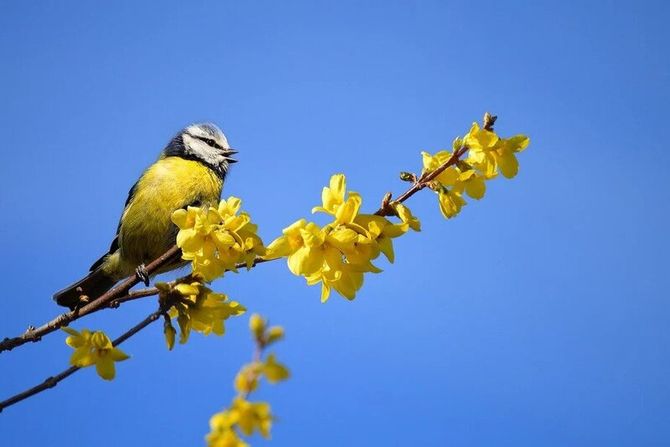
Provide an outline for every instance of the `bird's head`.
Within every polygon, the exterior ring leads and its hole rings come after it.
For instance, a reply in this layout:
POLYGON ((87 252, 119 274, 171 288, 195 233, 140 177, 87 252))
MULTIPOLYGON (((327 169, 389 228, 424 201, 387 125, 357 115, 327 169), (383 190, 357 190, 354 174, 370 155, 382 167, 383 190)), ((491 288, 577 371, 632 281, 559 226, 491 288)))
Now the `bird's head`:
POLYGON ((238 152, 231 149, 225 135, 216 125, 210 123, 192 124, 185 128, 177 135, 172 140, 164 150, 164 156, 177 156, 198 161, 206 165, 223 177, 227 172, 230 165, 238 161, 231 157, 238 152))

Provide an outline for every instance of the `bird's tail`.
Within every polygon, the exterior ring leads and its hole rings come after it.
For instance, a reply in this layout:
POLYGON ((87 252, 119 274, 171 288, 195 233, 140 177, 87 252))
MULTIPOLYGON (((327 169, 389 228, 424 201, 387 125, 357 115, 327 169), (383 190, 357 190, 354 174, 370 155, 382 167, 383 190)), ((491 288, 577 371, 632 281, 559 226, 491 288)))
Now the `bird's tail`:
POLYGON ((114 286, 117 280, 106 273, 99 267, 82 279, 55 293, 53 297, 57 304, 63 306, 68 307, 72 310, 80 304, 82 295, 87 296, 91 300, 96 299, 114 286))

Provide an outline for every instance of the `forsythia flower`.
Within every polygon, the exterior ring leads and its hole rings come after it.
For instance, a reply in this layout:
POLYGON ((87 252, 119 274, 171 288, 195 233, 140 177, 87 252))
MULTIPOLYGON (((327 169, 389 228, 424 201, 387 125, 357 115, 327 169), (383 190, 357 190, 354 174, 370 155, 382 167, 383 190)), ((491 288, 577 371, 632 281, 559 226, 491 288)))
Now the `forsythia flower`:
POLYGON ((182 258, 191 261, 193 272, 202 276, 206 281, 210 281, 222 275, 227 270, 236 271, 236 264, 243 262, 251 269, 255 258, 265 253, 265 248, 261 239, 257 234, 258 227, 252 223, 249 215, 243 212, 238 214, 241 204, 241 200, 231 196, 229 199, 221 201, 217 207, 202 208, 194 207, 177 210, 172 214, 172 220, 179 229, 177 237, 177 244, 182 250, 182 258))
POLYGON ((250 402, 243 398, 238 396, 233 401, 230 408, 216 414, 210 419, 210 425, 211 431, 206 437, 209 447, 215 447, 231 445, 244 445, 235 432, 234 428, 238 426, 244 435, 249 436, 258 431, 264 438, 269 439, 273 417, 271 413, 270 405, 265 402, 250 402), (229 445, 223 442, 229 442, 229 445), (238 444, 231 443, 238 442, 238 444))
POLYGON ((280 326, 267 327, 267 321, 258 314, 253 314, 249 321, 249 327, 256 344, 255 360, 251 363, 243 366, 235 378, 234 385, 238 395, 233 401, 230 407, 214 415, 210 420, 211 431, 206 437, 208 447, 243 446, 247 445, 240 439, 238 430, 248 437, 257 431, 266 438, 270 438, 270 430, 273 419, 269 404, 264 402, 251 402, 247 400, 250 393, 257 389, 261 377, 265 376, 269 383, 275 383, 289 378, 289 371, 285 366, 277 361, 274 354, 269 354, 266 359, 262 360, 263 351, 269 344, 282 338, 284 333, 280 326))
POLYGON ((457 215, 461 210, 462 206, 466 204, 465 200, 462 198, 460 193, 453 191, 449 191, 445 189, 438 193, 439 200, 440 210, 444 216, 448 219, 453 217, 457 215))
POLYGON ((394 203, 393 207, 396 213, 403 223, 408 225, 412 230, 417 231, 421 231, 421 225, 420 221, 416 217, 412 215, 411 211, 408 207, 401 203, 394 203))
POLYGON ((284 329, 280 326, 273 326, 267 329, 267 321, 260 315, 255 313, 251 315, 249 322, 249 328, 257 344, 264 347, 283 338, 284 334, 284 329))
POLYGON ((265 402, 250 402, 243 398, 237 396, 234 400, 229 412, 230 417, 239 427, 245 435, 250 436, 256 431, 260 432, 263 437, 270 438, 270 430, 273 418, 271 412, 270 405, 265 402))
POLYGON ((112 380, 115 376, 115 367, 114 362, 126 360, 130 357, 119 349, 113 346, 111 341, 107 335, 101 331, 92 332, 86 329, 80 332, 65 326, 63 330, 70 335, 66 338, 66 344, 75 349, 70 359, 70 364, 74 366, 85 367, 95 364, 98 375, 105 380, 112 380))
MULTIPOLYGON (((259 379, 264 375, 270 383, 274 383, 288 379, 290 374, 287 368, 282 364, 277 361, 274 354, 270 354, 265 361, 257 360, 249 364, 243 366, 236 376, 234 383, 235 389, 241 394, 246 396, 257 388, 259 379)), ((267 328, 267 323, 265 319, 258 314, 253 314, 249 320, 249 328, 259 350, 262 350, 269 345, 284 337, 284 331, 282 327, 278 326, 267 328)))
POLYGON ((235 389, 241 394, 246 395, 256 390, 258 386, 259 380, 264 375, 268 381, 273 384, 290 378, 290 373, 286 366, 278 362, 274 354, 270 354, 264 362, 258 361, 243 366, 235 377, 234 384, 235 389))
POLYGON ((246 395, 256 390, 258 386, 259 379, 262 371, 262 366, 258 361, 250 364, 243 366, 236 376, 234 382, 234 387, 238 393, 246 395))
POLYGON ((414 217, 406 206, 399 204, 394 205, 394 210, 402 222, 396 225, 384 217, 359 213, 362 202, 361 196, 354 192, 346 193, 346 180, 343 174, 332 175, 329 187, 324 187, 322 195, 322 206, 313 207, 313 212, 324 212, 334 217, 333 222, 321 227, 302 218, 283 230, 283 236, 276 239, 267 247, 266 258, 271 259, 287 256, 289 270, 296 275, 305 277, 309 285, 322 284, 321 300, 326 302, 333 288, 346 299, 353 299, 363 283, 364 273, 368 272, 377 273, 381 271, 371 262, 383 253, 391 263, 395 259, 391 239, 406 233, 410 228, 416 231, 420 231, 420 222, 414 217))
MULTIPOLYGON (((435 177, 431 187, 437 193, 441 212, 447 218, 451 218, 457 215, 466 203, 463 193, 474 199, 480 199, 484 196, 486 189, 485 181, 496 177, 499 171, 507 178, 513 178, 518 173, 518 162, 514 154, 521 151, 529 145, 529 138, 521 134, 508 139, 501 138, 491 130, 481 128, 474 122, 465 138, 456 138, 452 144, 454 152, 465 146, 468 150, 468 158, 464 161, 458 161, 445 169, 435 177)), ((423 152, 423 173, 429 173, 435 171, 452 157, 453 153, 448 151, 440 151, 433 155, 423 152)))
POLYGON ((275 354, 270 354, 262 365, 262 372, 270 383, 276 383, 288 379, 290 375, 289 371, 286 366, 276 361, 275 354))
POLYGON ((236 432, 233 428, 234 422, 232 421, 230 413, 227 411, 223 411, 212 416, 210 420, 210 426, 211 432, 206 437, 208 447, 248 447, 248 444, 241 440, 236 432))
MULTIPOLYGON (((206 335, 212 333, 219 335, 223 335, 225 331, 224 322, 228 317, 242 315, 246 310, 242 305, 234 301, 229 301, 226 295, 213 292, 213 291, 199 282, 195 281, 189 284, 180 283, 172 287, 164 283, 156 284, 163 294, 176 294, 178 299, 170 309, 168 313, 171 320, 176 317, 180 330, 180 344, 187 343, 191 329, 206 335)), ((175 332, 170 320, 166 320, 164 328, 167 345, 170 350, 174 344, 175 332)))

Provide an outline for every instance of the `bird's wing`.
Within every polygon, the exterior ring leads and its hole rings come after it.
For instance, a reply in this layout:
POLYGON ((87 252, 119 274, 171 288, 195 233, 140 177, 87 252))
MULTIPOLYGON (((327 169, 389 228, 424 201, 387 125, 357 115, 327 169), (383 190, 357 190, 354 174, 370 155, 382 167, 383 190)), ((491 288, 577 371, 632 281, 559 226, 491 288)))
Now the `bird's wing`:
POLYGON ((128 196, 124 205, 124 209, 120 219, 117 227, 116 234, 112 241, 108 252, 101 256, 98 260, 94 262, 90 268, 90 272, 96 270, 104 261, 107 256, 117 251, 119 247, 119 243, 118 239, 123 217, 130 203, 134 197, 139 180, 131 188, 129 191, 128 196))

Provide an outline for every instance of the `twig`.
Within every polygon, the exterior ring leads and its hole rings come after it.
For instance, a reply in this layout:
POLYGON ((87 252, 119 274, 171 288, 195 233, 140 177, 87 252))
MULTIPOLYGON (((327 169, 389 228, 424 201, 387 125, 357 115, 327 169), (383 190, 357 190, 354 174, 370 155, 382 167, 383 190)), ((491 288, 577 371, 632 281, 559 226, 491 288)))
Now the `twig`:
POLYGON ((113 300, 109 303, 108 307, 113 308, 117 308, 123 303, 159 294, 159 289, 155 287, 143 289, 130 292, 126 295, 119 298, 113 300))
MULTIPOLYGON (((127 291, 140 281, 135 274, 124 279, 121 283, 93 301, 79 309, 61 314, 47 323, 37 328, 31 327, 19 337, 6 338, 0 342, 0 352, 7 351, 29 342, 37 342, 44 336, 82 317, 106 308, 118 308, 122 303, 158 294, 158 289, 150 288, 132 292, 127 291)), ((424 188, 440 174, 449 167, 455 165, 463 154, 468 150, 467 146, 463 146, 454 152, 449 159, 433 171, 424 173, 415 181, 411 187, 395 200, 391 200, 390 192, 385 195, 381 206, 374 214, 381 216, 396 215, 392 204, 404 202, 417 192, 424 188)), ((151 274, 158 270, 179 253, 180 249, 175 245, 158 258, 146 266, 147 273, 151 274)), ((256 258, 251 267, 276 259, 256 258)), ((236 268, 241 269, 246 267, 246 263, 237 263, 236 268)))
MULTIPOLYGON (((0 413, 6 408, 30 397, 43 391, 54 387, 63 380, 82 368, 75 365, 54 376, 50 376, 41 383, 27 390, 17 394, 1 402, 0 403, 0 413)), ((167 305, 162 305, 158 310, 152 313, 139 323, 121 335, 112 342, 113 346, 119 345, 158 319, 165 311, 167 305)))
POLYGON ((445 170, 451 166, 456 164, 469 148, 466 146, 462 146, 451 155, 451 157, 436 169, 432 171, 425 172, 415 181, 411 187, 395 200, 390 200, 390 194, 385 195, 380 208, 375 213, 375 215, 383 216, 396 215, 392 205, 396 203, 403 203, 413 195, 424 188, 445 170))
MULTIPOLYGON (((0 342, 0 352, 7 351, 24 344, 28 342, 37 342, 45 335, 50 333, 82 317, 108 307, 112 301, 125 295, 131 287, 137 284, 140 280, 136 275, 132 275, 123 280, 120 284, 106 292, 98 298, 78 309, 61 314, 52 320, 37 328, 30 327, 25 333, 17 337, 11 338, 6 338, 0 342)), ((150 275, 162 267, 181 251, 176 245, 169 249, 169 250, 146 266, 146 270, 150 275)))
MULTIPOLYGON (((140 281, 138 277, 134 275, 125 279, 122 283, 80 309, 62 314, 39 328, 31 328, 22 335, 14 338, 7 338, 0 342, 0 352, 22 345, 30 341, 34 342, 39 341, 41 337, 58 329, 84 316, 108 307, 118 307, 121 303, 158 294, 158 288, 148 288, 128 293, 128 290, 140 281)), ((433 171, 422 174, 409 189, 392 202, 390 192, 385 195, 380 208, 375 214, 382 216, 394 215, 393 203, 403 203, 417 192, 424 188, 442 172, 449 167, 457 163, 461 156, 469 149, 464 146, 454 152, 448 160, 433 171)), ((47 389, 52 388, 81 368, 73 366, 56 375, 49 377, 39 384, 27 390, 0 402, 0 411, 47 389)), ((115 346, 119 345, 158 319, 173 303, 162 303, 158 310, 152 313, 139 323, 124 333, 111 343, 115 346)), ((163 266, 180 251, 176 245, 145 267, 147 272, 151 274, 163 266)), ((254 355, 254 361, 260 361, 263 349, 262 345, 257 345, 254 355)), ((256 258, 251 266, 252 267, 275 259, 256 258)), ((246 268, 246 263, 238 263, 235 268, 246 268)))

